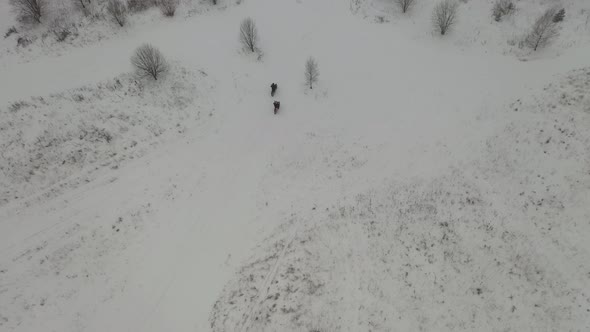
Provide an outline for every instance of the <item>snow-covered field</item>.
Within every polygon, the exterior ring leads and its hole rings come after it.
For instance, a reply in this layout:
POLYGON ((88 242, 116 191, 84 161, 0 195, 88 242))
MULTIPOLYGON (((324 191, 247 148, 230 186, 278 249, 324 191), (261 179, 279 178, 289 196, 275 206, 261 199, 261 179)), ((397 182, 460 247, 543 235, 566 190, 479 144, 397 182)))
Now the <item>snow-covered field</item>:
POLYGON ((220 0, 216 8, 207 1, 183 1, 175 17, 164 19, 156 8, 133 14, 123 29, 101 18, 68 17, 78 32, 62 43, 52 39, 47 21, 33 28, 16 24, 6 2, 0 3, 0 29, 18 26, 18 32, 0 41, 0 331, 590 331, 590 101, 590 4, 585 1, 519 0, 514 14, 496 23, 489 14, 493 1, 476 0, 460 1, 457 24, 444 38, 433 34, 429 20, 435 1, 420 1, 404 16, 387 0, 220 0), (518 43, 539 14, 554 4, 567 9, 556 40, 536 53, 518 43), (135 48, 146 41, 158 47, 172 65, 168 73, 156 82, 133 72, 129 59, 135 48), (246 55, 238 43, 239 23, 248 15, 255 20, 260 36, 261 56, 246 55), (306 57, 316 57, 321 77, 312 91, 305 87, 303 72, 306 57), (26 48, 16 47, 16 40, 23 35, 32 41, 26 48), (280 114, 272 115, 272 100, 281 100, 280 114), (269 96, 272 81, 280 85, 274 99, 269 96))

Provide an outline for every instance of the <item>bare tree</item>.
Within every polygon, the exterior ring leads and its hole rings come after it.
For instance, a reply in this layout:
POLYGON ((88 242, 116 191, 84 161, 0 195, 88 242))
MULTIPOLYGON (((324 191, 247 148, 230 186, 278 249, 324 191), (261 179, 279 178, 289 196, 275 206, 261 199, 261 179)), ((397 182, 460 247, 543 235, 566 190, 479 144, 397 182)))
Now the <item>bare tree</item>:
POLYGON ((515 10, 515 6, 512 0, 496 0, 492 8, 492 16, 494 17, 495 21, 499 22, 502 18, 502 17, 510 14, 515 10))
POLYGON ((395 1, 402 11, 402 13, 405 13, 414 5, 415 1, 416 0, 395 0, 395 1))
POLYGON ((256 26, 252 18, 247 18, 242 21, 240 28, 240 40, 243 46, 251 52, 255 52, 258 48, 258 35, 257 31, 256 26))
POLYGON ((432 18, 433 23, 435 30, 441 34, 441 35, 445 35, 456 22, 458 3, 453 0, 443 0, 435 6, 432 18))
POLYGON ((558 34, 557 25, 554 21, 555 15, 559 13, 556 8, 549 8, 536 20, 531 31, 526 37, 524 41, 527 46, 531 48, 535 51, 540 47, 544 47, 548 45, 554 37, 555 38, 558 34))
POLYGON ((108 13, 109 13, 116 22, 122 27, 124 26, 126 22, 127 12, 127 8, 125 4, 119 0, 109 0, 109 1, 106 8, 108 13))
POLYGON ((131 62, 136 69, 143 75, 150 76, 156 81, 163 73, 167 71, 168 65, 164 57, 160 51, 152 45, 148 44, 144 44, 136 49, 134 54, 131 59, 131 62))
POLYGON ((19 19, 23 20, 32 21, 39 23, 41 23, 41 18, 44 14, 46 7, 46 0, 10 0, 10 2, 19 19))
POLYGON ((313 89, 313 84, 317 82, 319 77, 319 71, 318 66, 316 61, 313 57, 309 57, 306 62, 305 69, 305 74, 306 84, 308 84, 310 89, 313 89))
POLYGON ((174 16, 176 10, 178 5, 179 5, 179 0, 160 0, 159 2, 159 6, 161 10, 164 15, 170 17, 174 16))

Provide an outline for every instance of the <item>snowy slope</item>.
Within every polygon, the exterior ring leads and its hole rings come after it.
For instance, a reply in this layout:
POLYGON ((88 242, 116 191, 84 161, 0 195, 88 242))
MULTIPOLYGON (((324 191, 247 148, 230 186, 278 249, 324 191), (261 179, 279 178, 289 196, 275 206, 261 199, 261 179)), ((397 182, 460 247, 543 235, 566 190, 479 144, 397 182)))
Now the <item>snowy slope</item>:
MULTIPOLYGON (((214 331, 254 330, 259 331, 298 330, 311 331, 356 330, 463 331, 481 330, 500 331, 527 330, 576 331, 589 329, 588 248, 584 242, 588 233, 590 173, 588 166, 590 134, 590 103, 583 93, 590 85, 590 68, 572 73, 556 86, 550 86, 534 98, 520 100, 509 108, 499 111, 497 122, 505 127, 481 143, 482 157, 439 174, 407 179, 392 178, 366 191, 350 192, 334 201, 316 205, 306 214, 293 216, 262 244, 225 289, 215 306, 210 318, 214 331)), ((362 170, 353 164, 360 156, 352 150, 348 172, 357 173, 362 170)))
POLYGON ((155 84, 132 74, 123 75, 113 80, 45 97, 39 97, 12 103, 3 112, 0 130, 2 157, 0 167, 3 171, 0 180, 3 190, 0 194, 0 206, 16 199, 47 191, 46 196, 54 195, 72 186, 68 184, 92 180, 92 170, 104 167, 116 168, 126 160, 140 157, 156 143, 166 139, 172 131, 180 135, 189 127, 193 128, 212 117, 214 108, 208 96, 215 85, 204 71, 192 72, 174 65, 163 84, 155 84))
MULTIPOLYGON (((96 162, 80 165, 94 170, 63 169, 48 161, 40 179, 24 184, 9 172, 1 180, 21 196, 0 207, 0 331, 190 331, 525 330, 579 331, 589 329, 590 249, 585 240, 588 234, 589 142, 588 94, 590 47, 584 39, 581 13, 562 32, 570 46, 550 48, 535 55, 507 52, 496 28, 484 28, 491 40, 486 47, 464 46, 478 26, 488 27, 488 2, 467 1, 460 10, 487 14, 478 24, 465 19, 447 39, 431 35, 428 26, 431 2, 418 5, 411 19, 391 16, 389 24, 380 24, 360 12, 383 5, 378 0, 356 10, 353 1, 249 0, 239 5, 134 27, 97 44, 66 46, 60 56, 45 56, 41 47, 23 62, 18 55, 3 57, 0 76, 2 143, 16 139, 23 148, 10 147, 11 159, 25 161, 29 153, 54 153, 57 161, 68 149, 33 151, 16 135, 20 129, 35 142, 34 124, 56 129, 60 135, 85 123, 117 132, 111 141, 82 141, 86 150, 99 152, 96 162), (118 101, 117 93, 133 88, 129 56, 143 41, 155 44, 179 68, 156 86, 118 101), (259 61, 240 51, 236 35, 240 21, 250 15, 258 24, 263 55, 259 61), (310 91, 303 86, 303 64, 310 54, 317 58, 321 73, 319 85, 310 91), (125 155, 124 146, 139 138, 146 148, 112 167, 105 158, 110 152, 125 155), (69 96, 82 90, 99 97, 90 100, 96 111, 82 117, 79 102, 69 96), (118 108, 138 119, 136 128, 120 132, 125 123, 106 121, 118 108), (281 112, 273 116, 269 83, 277 81, 281 112), (166 129, 162 137, 152 137, 148 122, 166 129), (51 191, 54 180, 69 183, 62 191, 51 191), (12 105, 22 100, 30 104, 11 114, 12 105), (118 78, 125 82, 120 89, 105 89, 118 78), (192 122, 195 111, 214 116, 192 122), (184 131, 173 130, 180 120, 184 131)), ((584 9, 584 1, 574 1, 571 8, 584 9)))

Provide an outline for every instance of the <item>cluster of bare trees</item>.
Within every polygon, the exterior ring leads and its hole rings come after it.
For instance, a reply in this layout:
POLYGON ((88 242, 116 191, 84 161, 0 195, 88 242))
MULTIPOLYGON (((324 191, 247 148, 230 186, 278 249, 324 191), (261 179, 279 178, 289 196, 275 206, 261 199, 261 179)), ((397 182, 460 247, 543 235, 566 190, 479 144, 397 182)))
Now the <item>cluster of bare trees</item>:
MULTIPOLYGON (((565 16, 565 11, 563 8, 553 7, 546 10, 535 22, 529 33, 524 38, 523 44, 535 51, 548 45, 558 34, 558 24, 564 20, 565 16)), ((435 5, 432 15, 432 22, 435 32, 443 36, 449 33, 450 29, 456 24, 458 12, 458 4, 457 0, 442 0, 435 5)), ((513 0, 496 0, 492 8, 492 16, 496 22, 501 21, 503 17, 510 15, 517 9, 513 0)), ((394 0, 404 14, 415 4, 415 0, 394 0)))
POLYGON ((170 17, 174 16, 177 8, 179 4, 179 0, 130 0, 126 3, 121 0, 109 0, 107 7, 107 12, 115 22, 121 26, 121 27, 125 25, 127 16, 129 11, 141 11, 153 6, 158 6, 163 14, 164 15, 170 17))
MULTIPOLYGON (((239 39, 243 49, 251 53, 259 52, 259 40, 258 31, 255 23, 252 18, 248 17, 243 20, 240 27, 239 39)), ((317 61, 313 57, 309 57, 305 64, 305 81, 307 86, 311 89, 313 89, 313 84, 317 82, 319 77, 319 71, 317 61)))
MULTIPOLYGON (((180 2, 179 0, 107 0, 106 6, 102 7, 109 18, 121 27, 126 24, 128 14, 145 10, 151 7, 158 6, 165 16, 174 16, 177 8, 180 2)), ((9 0, 13 10, 20 21, 26 22, 41 23, 42 19, 47 15, 48 4, 52 0, 9 0)), ((77 9, 87 16, 96 11, 98 7, 96 3, 99 0, 70 0, 74 8, 77 9)), ((216 0, 212 0, 213 4, 216 4, 216 0)))

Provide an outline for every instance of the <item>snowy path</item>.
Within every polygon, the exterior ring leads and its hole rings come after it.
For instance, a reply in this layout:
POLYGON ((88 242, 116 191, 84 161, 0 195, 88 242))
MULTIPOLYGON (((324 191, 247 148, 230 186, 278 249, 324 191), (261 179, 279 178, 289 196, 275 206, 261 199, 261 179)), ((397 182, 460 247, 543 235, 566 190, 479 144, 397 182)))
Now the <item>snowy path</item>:
MULTIPOLYGON (((226 13, 161 24, 130 35, 128 39, 110 40, 96 46, 76 50, 66 56, 0 69, 0 101, 11 101, 31 95, 47 94, 110 78, 129 69, 129 56, 140 41, 153 42, 170 58, 196 69, 202 68, 220 82, 215 99, 218 119, 204 132, 192 132, 182 139, 60 198, 21 212, 7 207, 0 211, 0 268, 8 267, 8 273, 25 273, 17 266, 22 252, 48 241, 52 249, 61 234, 76 225, 91 231, 96 227, 107 227, 121 215, 148 204, 144 232, 126 240, 121 250, 107 249, 106 258, 88 258, 89 265, 98 262, 96 278, 80 283, 73 296, 59 293, 66 289, 55 275, 55 294, 35 283, 35 276, 29 276, 30 298, 58 296, 41 306, 33 306, 34 316, 25 314, 16 331, 50 330, 63 331, 207 331, 210 309, 229 276, 267 232, 280 223, 293 205, 311 208, 314 202, 333 199, 352 182, 325 181, 314 191, 301 191, 302 182, 311 184, 320 170, 302 170, 302 179, 281 178, 281 186, 272 189, 262 185, 277 154, 305 155, 311 147, 301 144, 308 133, 360 138, 365 144, 382 148, 368 153, 361 186, 380 181, 384 175, 399 177, 433 173, 478 152, 471 150, 471 141, 484 137, 491 129, 485 118, 477 119, 483 108, 491 113, 525 91, 543 86, 555 74, 586 65, 590 49, 577 50, 551 62, 522 63, 512 58, 463 53, 449 47, 435 53, 430 45, 402 39, 402 33, 381 25, 371 25, 351 15, 346 4, 334 1, 291 1, 253 0, 226 13), (258 23, 265 57, 260 64, 237 53, 237 30, 240 20, 250 14, 258 23), (314 94, 302 95, 303 62, 308 55, 314 55, 319 61, 322 83, 314 94), (272 116, 268 85, 277 80, 282 108, 279 116, 272 116), (261 5, 277 15, 259 15, 261 5), (328 25, 323 20, 328 14, 334 17, 328 25)), ((85 262, 82 253, 72 261, 85 262)), ((0 299, 0 305, 7 305, 7 299, 0 299)))

